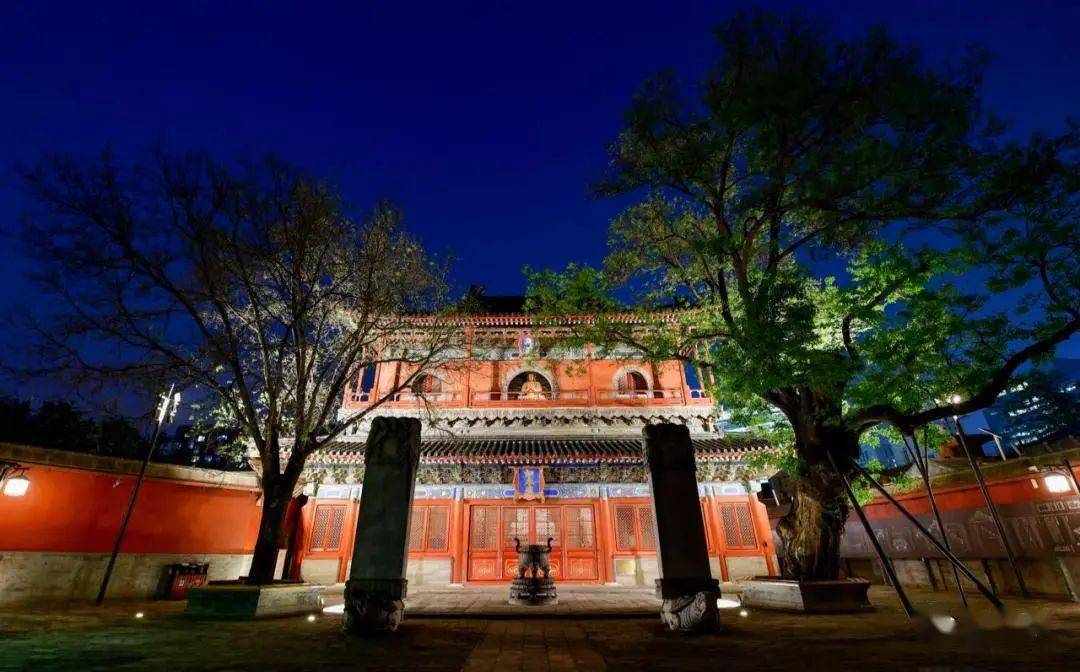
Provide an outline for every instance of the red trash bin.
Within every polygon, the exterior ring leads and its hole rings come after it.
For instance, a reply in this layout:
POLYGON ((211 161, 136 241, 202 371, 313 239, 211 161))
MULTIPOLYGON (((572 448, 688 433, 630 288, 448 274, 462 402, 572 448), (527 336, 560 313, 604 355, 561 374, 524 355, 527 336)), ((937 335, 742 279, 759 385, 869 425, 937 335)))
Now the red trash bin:
POLYGON ((193 587, 206 585, 208 578, 208 564, 185 563, 183 564, 173 564, 168 567, 168 576, 165 599, 174 600, 183 600, 187 598, 187 591, 193 587))

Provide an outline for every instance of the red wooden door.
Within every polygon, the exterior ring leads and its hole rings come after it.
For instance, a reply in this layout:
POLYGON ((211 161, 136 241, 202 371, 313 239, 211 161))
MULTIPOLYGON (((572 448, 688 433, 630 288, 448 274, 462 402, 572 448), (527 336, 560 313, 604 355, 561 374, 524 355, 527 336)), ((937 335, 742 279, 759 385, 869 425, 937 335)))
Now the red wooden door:
POLYGON ((550 576, 556 579, 576 581, 599 581, 599 562, 595 512, 591 505, 506 505, 471 505, 466 577, 468 581, 508 581, 518 575, 518 556, 515 540, 520 540, 521 545, 530 544, 546 545, 548 537, 552 539, 552 550, 550 558, 550 576))
POLYGON ((515 506, 513 507, 502 507, 502 520, 503 578, 511 579, 517 576, 518 559, 517 542, 522 546, 532 543, 529 507, 515 506))
POLYGON ((557 580, 563 578, 565 564, 563 560, 562 522, 561 509, 557 507, 538 507, 533 509, 532 539, 531 543, 545 545, 550 537, 552 541, 552 549, 549 560, 550 566, 549 576, 557 580))
POLYGON ((599 568, 594 510, 592 506, 565 506, 562 512, 565 518, 562 539, 564 577, 569 580, 595 581, 599 579, 599 568))
POLYGON ((499 535, 500 523, 499 518, 500 510, 498 506, 472 506, 470 516, 467 576, 470 581, 491 581, 500 579, 501 542, 499 535))

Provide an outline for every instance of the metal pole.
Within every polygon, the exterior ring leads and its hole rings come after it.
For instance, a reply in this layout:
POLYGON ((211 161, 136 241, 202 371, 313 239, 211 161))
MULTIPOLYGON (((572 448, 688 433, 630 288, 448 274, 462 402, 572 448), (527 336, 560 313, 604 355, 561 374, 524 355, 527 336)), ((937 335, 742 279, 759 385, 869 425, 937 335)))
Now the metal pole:
MULTIPOLYGON (((922 452, 913 431, 910 436, 912 443, 913 458, 923 480, 933 514, 938 525, 943 545, 951 552, 951 547, 941 515, 937 505, 927 466, 928 454, 922 452)), ((962 583, 957 567, 953 564, 952 569, 960 597, 964 606, 968 607, 968 602, 965 589, 962 583)))
POLYGON ((158 420, 150 444, 144 457, 130 497, 129 502, 118 533, 95 603, 98 607, 103 604, 108 584, 110 580, 128 524, 132 515, 140 488, 151 457, 155 449, 168 409, 168 405, 172 403, 174 386, 170 386, 168 394, 162 402, 162 407, 158 414, 158 420))
POLYGON ((893 566, 877 538, 846 477, 838 467, 831 453, 826 451, 827 456, 834 470, 841 480, 848 498, 855 509, 858 517, 881 562, 886 573, 909 619, 917 613, 907 597, 896 574, 893 566))
POLYGON ((986 505, 994 522, 1023 597, 1029 597, 1028 590, 1011 545, 1007 537, 1005 529, 999 513, 993 502, 980 467, 974 455, 970 450, 964 437, 963 430, 957 416, 952 416, 957 429, 958 440, 975 475, 986 505))
POLYGON ((871 484, 878 491, 941 552, 953 563, 954 568, 960 571, 975 584, 984 595, 1000 610, 1004 610, 1004 605, 991 590, 982 584, 974 575, 967 566, 931 534, 927 528, 904 507, 870 474, 853 460, 852 464, 871 484))

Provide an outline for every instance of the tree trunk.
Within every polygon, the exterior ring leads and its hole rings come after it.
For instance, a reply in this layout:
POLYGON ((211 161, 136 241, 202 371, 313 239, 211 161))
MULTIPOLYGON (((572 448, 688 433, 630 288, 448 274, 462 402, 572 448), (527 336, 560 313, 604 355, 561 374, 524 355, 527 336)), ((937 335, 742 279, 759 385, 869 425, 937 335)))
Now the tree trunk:
POLYGON ((848 472, 850 463, 860 453, 856 434, 839 427, 834 419, 817 417, 796 425, 796 448, 804 465, 793 479, 792 508, 777 524, 777 532, 782 546, 778 549, 781 573, 784 578, 803 580, 834 580, 839 578, 840 559, 839 547, 849 512, 849 504, 841 478, 836 473, 829 459, 830 454, 838 466, 848 472))
POLYGON ((283 539, 285 514, 292 496, 293 484, 286 484, 284 478, 278 478, 273 485, 263 481, 263 505, 258 535, 254 551, 251 567, 248 574, 247 583, 254 585, 273 583, 277 562, 283 539))
POLYGON ((782 543, 779 552, 780 571, 783 578, 802 580, 833 580, 838 578, 840 564, 839 547, 849 508, 842 484, 829 466, 819 464, 808 467, 793 480, 794 491, 791 511, 778 522, 776 530, 782 543))

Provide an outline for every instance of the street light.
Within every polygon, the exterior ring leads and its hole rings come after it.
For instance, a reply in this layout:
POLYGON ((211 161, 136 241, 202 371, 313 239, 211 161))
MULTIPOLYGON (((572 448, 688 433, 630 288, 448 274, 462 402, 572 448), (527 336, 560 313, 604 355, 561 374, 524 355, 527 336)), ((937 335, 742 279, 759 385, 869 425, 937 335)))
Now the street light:
POLYGON ((26 469, 13 462, 0 462, 0 483, 3 483, 2 489, 3 495, 14 497, 20 497, 25 495, 28 490, 30 483, 30 479, 25 476, 26 469))
POLYGON ((146 453, 142 461, 140 470, 134 484, 129 502, 115 541, 112 553, 108 562, 96 601, 97 606, 102 606, 110 578, 114 568, 128 524, 131 518, 139 491, 162 429, 163 425, 173 421, 181 400, 180 394, 175 391, 175 385, 170 385, 169 391, 160 395, 157 409, 156 426, 146 453))

